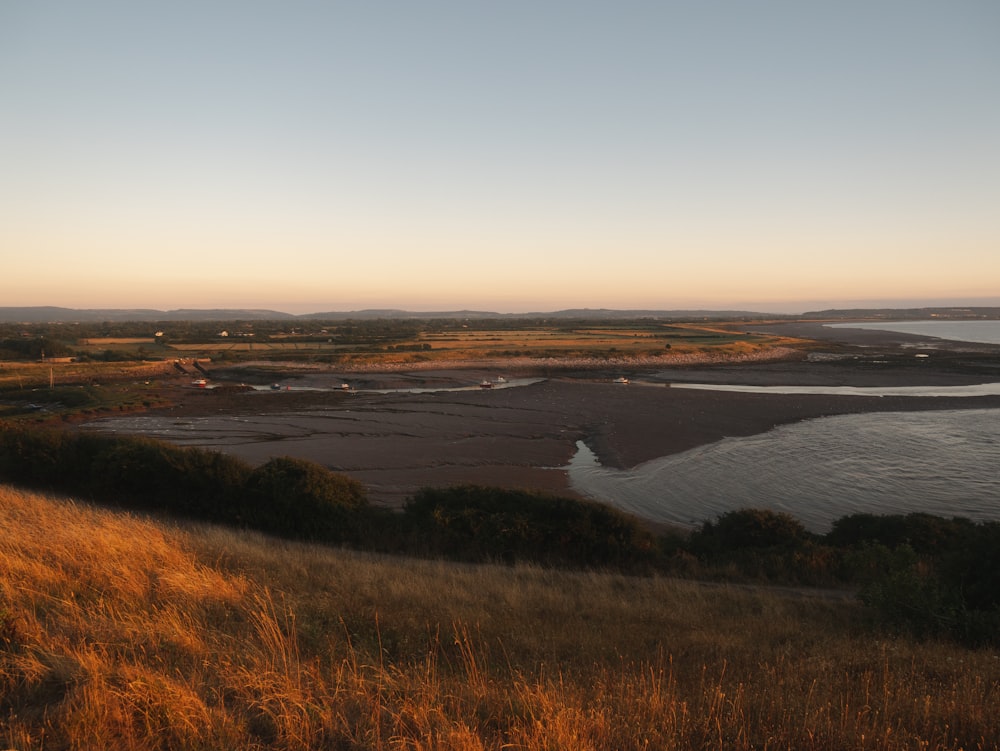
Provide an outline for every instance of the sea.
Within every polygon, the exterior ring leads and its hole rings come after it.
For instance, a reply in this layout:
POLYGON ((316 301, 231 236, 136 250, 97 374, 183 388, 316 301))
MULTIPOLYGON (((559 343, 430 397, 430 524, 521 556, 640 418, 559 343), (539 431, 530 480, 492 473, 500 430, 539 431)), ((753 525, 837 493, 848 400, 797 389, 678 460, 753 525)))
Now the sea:
POLYGON ((922 321, 871 322, 861 322, 826 324, 829 328, 855 328, 887 331, 933 337, 949 340, 993 344, 1000 344, 1000 320, 978 320, 974 321, 962 320, 924 320, 922 321))
POLYGON ((1000 519, 1000 409, 860 414, 814 419, 776 428, 768 433, 742 438, 730 438, 624 470, 602 467, 586 443, 580 442, 567 470, 572 487, 578 492, 649 520, 691 527, 739 508, 763 508, 790 514, 814 532, 825 533, 836 519, 854 513, 897 514, 920 512, 949 517, 960 516, 979 521, 1000 519))
MULTIPOLYGON (((649 520, 692 527, 739 508, 763 508, 791 514, 813 532, 826 533, 837 518, 856 513, 897 514, 920 512, 947 517, 958 516, 978 521, 1000 521, 1000 409, 967 409, 959 410, 854 414, 814 419, 787 425, 756 436, 726 439, 625 470, 602 467, 588 445, 580 441, 567 473, 575 491, 649 520)), ((929 321, 867 324, 861 326, 966 341, 1000 344, 1000 321, 929 321)), ((887 393, 933 396, 941 392, 966 396, 999 392, 1000 384, 984 384, 978 387, 952 387, 940 389, 883 389, 887 393)), ((829 392, 878 395, 878 391, 840 387, 829 392)), ((766 390, 796 392, 807 389, 791 384, 766 390)), ((701 386, 693 383, 687 387, 728 388, 724 385, 701 386)), ((736 390, 765 390, 760 388, 730 387, 736 390)))

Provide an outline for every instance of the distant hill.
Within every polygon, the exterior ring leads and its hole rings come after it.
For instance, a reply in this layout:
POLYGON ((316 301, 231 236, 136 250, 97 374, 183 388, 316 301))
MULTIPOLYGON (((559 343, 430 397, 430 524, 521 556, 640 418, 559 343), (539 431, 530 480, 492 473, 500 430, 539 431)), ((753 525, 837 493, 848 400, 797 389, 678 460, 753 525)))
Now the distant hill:
POLYGON ((147 309, 77 309, 47 306, 38 307, 0 307, 0 321, 31 323, 123 321, 180 321, 187 320, 196 321, 271 320, 296 319, 293 315, 277 311, 249 309, 181 309, 166 311, 147 309))
POLYGON ((1000 307, 953 307, 921 307, 917 308, 835 309, 807 312, 796 317, 804 319, 883 319, 906 320, 949 319, 957 320, 980 319, 1000 319, 1000 307))
POLYGON ((369 309, 354 311, 334 311, 295 315, 279 311, 255 309, 180 309, 165 311, 150 309, 78 309, 48 306, 33 307, 0 307, 0 322, 40 323, 71 322, 178 321, 303 320, 444 319, 569 319, 620 320, 646 318, 678 320, 783 318, 787 317, 748 311, 676 310, 649 310, 571 309, 550 312, 506 313, 467 310, 449 311, 410 311, 398 309, 369 309))
POLYGON ((652 319, 697 321, 701 320, 822 319, 880 319, 913 320, 937 318, 958 319, 1000 319, 1000 307, 945 307, 832 309, 806 312, 799 315, 764 313, 759 311, 690 309, 672 310, 584 308, 518 313, 503 313, 475 310, 429 311, 411 311, 400 309, 367 309, 351 311, 329 311, 298 315, 267 309, 178 309, 166 311, 151 309, 79 309, 50 306, 30 307, 0 307, 0 322, 46 323, 65 322, 185 321, 342 320, 413 319, 492 319, 607 320, 652 319))
POLYGON ((595 309, 583 308, 585 309, 570 309, 546 313, 524 314, 524 317, 540 317, 578 319, 582 318, 609 319, 662 318, 673 319, 734 319, 749 318, 757 320, 764 318, 770 319, 787 317, 779 314, 737 310, 629 310, 595 309))
POLYGON ((466 318, 473 319, 503 318, 512 315, 486 311, 471 311, 467 310, 455 311, 446 311, 420 312, 397 309, 364 309, 353 311, 332 311, 304 314, 296 316, 301 319, 320 320, 349 320, 398 319, 466 318))
POLYGON ((553 311, 541 311, 522 313, 501 313, 490 311, 467 310, 447 311, 410 311, 398 309, 368 309, 353 311, 332 311, 304 314, 296 317, 303 319, 321 320, 402 319, 563 319, 623 320, 645 318, 679 320, 686 319, 734 319, 747 318, 757 320, 789 317, 783 315, 748 311, 728 310, 628 310, 582 308, 553 311))
POLYGON ((796 315, 742 310, 672 310, 584 308, 522 313, 503 313, 473 310, 433 311, 411 311, 400 309, 367 309, 351 311, 329 311, 297 315, 268 309, 178 309, 166 311, 151 309, 79 309, 50 306, 0 307, 0 322, 34 323, 164 321, 256 321, 416 319, 486 319, 625 320, 642 318, 681 321, 725 320, 880 319, 913 320, 937 318, 956 319, 1000 319, 1000 307, 945 307, 832 309, 808 312, 796 315))

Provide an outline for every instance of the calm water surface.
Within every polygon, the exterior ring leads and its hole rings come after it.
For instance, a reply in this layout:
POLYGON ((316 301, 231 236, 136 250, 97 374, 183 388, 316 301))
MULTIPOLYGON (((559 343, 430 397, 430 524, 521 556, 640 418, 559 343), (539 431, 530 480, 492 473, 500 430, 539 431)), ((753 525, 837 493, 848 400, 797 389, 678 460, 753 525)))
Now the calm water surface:
POLYGON ((1000 410, 975 409, 905 413, 874 413, 821 418, 785 426, 757 436, 732 438, 646 463, 628 471, 601 467, 590 449, 581 442, 568 470, 571 484, 579 492, 645 518, 682 525, 695 525, 731 510, 752 506, 790 513, 815 532, 826 532, 833 520, 854 512, 891 513, 923 512, 946 516, 964 516, 976 520, 1000 520, 1000 410))
POLYGON ((924 321, 869 322, 826 324, 829 328, 855 328, 886 331, 927 336, 950 340, 994 344, 1000 344, 1000 320, 971 321, 929 320, 924 321))

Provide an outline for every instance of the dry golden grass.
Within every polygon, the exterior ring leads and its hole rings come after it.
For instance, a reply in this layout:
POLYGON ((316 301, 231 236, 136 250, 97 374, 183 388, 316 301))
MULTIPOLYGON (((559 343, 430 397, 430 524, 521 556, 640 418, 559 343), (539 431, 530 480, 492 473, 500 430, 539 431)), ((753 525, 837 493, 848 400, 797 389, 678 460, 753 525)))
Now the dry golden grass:
MULTIPOLYGON (((600 354, 612 349, 624 353, 636 352, 660 354, 664 347, 665 340, 646 331, 609 328, 580 329, 571 331, 558 328, 540 329, 482 330, 471 329, 438 333, 422 333, 418 341, 429 344, 437 351, 460 351, 465 356, 485 356, 497 351, 514 351, 528 355, 539 352, 550 353, 570 353, 575 355, 600 354)), ((671 344, 682 348, 690 346, 682 341, 671 344)), ((690 333, 696 336, 699 332, 693 328, 690 333)), ((713 346, 723 346, 718 342, 713 346)))
MULTIPOLYGON (((252 341, 244 339, 170 343, 153 347, 164 361, 92 362, 0 362, 0 391, 22 391, 47 385, 136 380, 176 374, 170 357, 236 358, 314 358, 354 369, 452 364, 503 360, 524 366, 543 362, 547 367, 555 362, 571 367, 611 364, 617 365, 690 364, 707 361, 786 357, 791 340, 771 336, 751 335, 714 326, 676 324, 663 331, 594 326, 571 331, 557 326, 511 329, 467 329, 420 333, 411 340, 399 342, 390 350, 323 341, 252 341)), ((138 338, 103 338, 85 340, 79 351, 95 356, 109 349, 124 350, 153 340, 138 338)))
POLYGON ((997 653, 869 636, 854 603, 660 579, 395 559, 294 544, 212 528, 164 524, 0 487, 0 746, 21 749, 456 749, 996 749, 1000 731, 1000 661, 997 653))
POLYGON ((146 345, 151 345, 156 344, 156 337, 101 337, 99 338, 88 338, 79 340, 78 344, 98 347, 102 346, 119 345, 135 345, 139 344, 146 345))
POLYGON ((31 389, 45 387, 51 382, 57 385, 64 384, 84 384, 145 378, 174 373, 172 363, 155 361, 127 361, 129 362, 98 363, 0 362, 0 391, 8 394, 28 393, 31 389))
POLYGON ((272 351, 277 352, 314 351, 327 352, 345 349, 344 345, 319 342, 269 342, 225 341, 223 342, 173 343, 166 345, 166 349, 187 353, 238 352, 265 352, 272 351))

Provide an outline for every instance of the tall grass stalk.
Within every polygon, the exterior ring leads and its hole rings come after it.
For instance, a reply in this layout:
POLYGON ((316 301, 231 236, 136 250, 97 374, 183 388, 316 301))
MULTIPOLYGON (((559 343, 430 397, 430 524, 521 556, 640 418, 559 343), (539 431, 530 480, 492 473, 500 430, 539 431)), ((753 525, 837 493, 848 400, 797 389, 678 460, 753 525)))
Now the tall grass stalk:
POLYGON ((367 555, 296 544, 204 526, 175 526, 0 487, 0 746, 21 749, 527 749, 992 749, 1000 736, 1000 660, 997 652, 877 635, 865 624, 861 608, 852 602, 670 580, 516 567, 470 566, 367 555))

